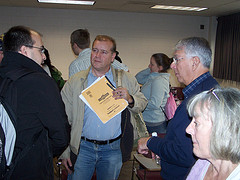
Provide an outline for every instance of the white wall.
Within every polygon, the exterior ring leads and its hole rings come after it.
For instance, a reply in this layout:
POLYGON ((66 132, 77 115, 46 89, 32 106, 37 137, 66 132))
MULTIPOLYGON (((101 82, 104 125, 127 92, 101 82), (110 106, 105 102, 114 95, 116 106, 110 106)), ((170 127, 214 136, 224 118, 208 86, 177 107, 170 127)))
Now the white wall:
MULTIPOLYGON (((123 61, 129 68, 131 73, 135 74, 142 69, 147 67, 149 62, 150 57, 153 53, 162 52, 171 57, 173 48, 176 42, 182 38, 192 36, 200 36, 208 39, 210 35, 216 31, 211 27, 210 31, 210 18, 208 17, 189 16, 169 15, 158 14, 136 13, 97 11, 71 10, 57 9, 25 8, 15 7, 0 7, 1 19, 0 33, 6 32, 11 26, 20 25, 25 25, 37 30, 43 34, 43 40, 45 47, 49 50, 52 62, 63 74, 64 79, 68 79, 68 66, 75 58, 71 50, 69 39, 71 32, 79 28, 87 28, 91 35, 91 40, 93 40, 97 34, 104 34, 112 36, 117 41, 117 49, 120 53, 120 56, 123 61), (200 25, 204 25, 205 29, 200 29, 200 25)), ((210 40, 212 41, 212 36, 210 40)))

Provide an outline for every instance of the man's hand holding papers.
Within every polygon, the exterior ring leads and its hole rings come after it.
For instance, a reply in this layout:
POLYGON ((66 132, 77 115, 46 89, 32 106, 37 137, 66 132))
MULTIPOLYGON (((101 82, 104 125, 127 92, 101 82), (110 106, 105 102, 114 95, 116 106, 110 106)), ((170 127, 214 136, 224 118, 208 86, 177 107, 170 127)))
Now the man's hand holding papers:
POLYGON ((104 124, 105 123, 109 121, 109 120, 115 116, 123 111, 128 105, 127 99, 128 100, 129 99, 131 103, 131 96, 130 96, 125 88, 119 88, 115 89, 104 75, 102 77, 97 79, 91 86, 82 91, 80 97, 84 102, 87 105, 94 111, 104 124))

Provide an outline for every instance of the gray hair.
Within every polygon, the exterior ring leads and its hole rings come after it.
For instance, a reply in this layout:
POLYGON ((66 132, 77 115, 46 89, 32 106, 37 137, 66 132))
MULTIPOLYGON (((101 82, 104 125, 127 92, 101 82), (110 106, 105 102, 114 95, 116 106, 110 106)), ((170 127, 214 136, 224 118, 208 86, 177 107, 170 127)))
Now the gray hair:
POLYGON ((218 89, 203 92, 197 95, 190 100, 187 105, 188 113, 192 118, 196 112, 196 106, 200 104, 200 110, 202 114, 206 116, 206 112, 208 112, 207 115, 209 115, 212 122, 212 131, 210 137, 210 151, 212 156, 216 159, 229 160, 234 164, 240 162, 240 101, 240 90, 235 88, 218 88, 218 89))
POLYGON ((176 50, 180 50, 183 48, 185 48, 185 52, 187 57, 192 57, 196 56, 199 57, 200 60, 204 67, 209 68, 210 68, 210 66, 212 58, 212 52, 209 44, 207 40, 203 38, 199 37, 190 37, 181 40, 176 44, 175 49, 176 50))

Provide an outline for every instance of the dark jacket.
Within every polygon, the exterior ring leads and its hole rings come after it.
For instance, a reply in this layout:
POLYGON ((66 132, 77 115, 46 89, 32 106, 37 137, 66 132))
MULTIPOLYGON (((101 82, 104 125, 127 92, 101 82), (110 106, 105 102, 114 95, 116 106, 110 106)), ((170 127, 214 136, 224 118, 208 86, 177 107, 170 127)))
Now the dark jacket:
POLYGON ((133 146, 133 127, 131 123, 131 116, 129 110, 126 108, 121 114, 121 126, 122 134, 120 148, 121 146, 122 158, 122 162, 126 162, 127 161, 131 158, 131 154, 133 146))
POLYGON ((191 137, 187 135, 185 131, 187 127, 190 123, 191 119, 188 115, 186 105, 189 99, 193 96, 203 91, 208 90, 218 85, 217 81, 212 77, 210 76, 201 83, 195 87, 188 97, 184 99, 180 106, 178 107, 172 120, 169 122, 166 135, 163 139, 157 138, 152 138, 148 143, 148 148, 154 152, 154 153, 159 154, 161 161, 161 176, 166 180, 181 180, 185 179, 188 173, 196 160, 193 154, 193 147, 191 137))
POLYGON ((69 136, 69 126, 63 103, 57 86, 53 79, 47 75, 47 74, 37 63, 23 55, 15 52, 5 52, 3 60, 0 67, 0 76, 4 77, 7 72, 23 68, 25 68, 34 72, 27 75, 16 81, 13 86, 7 92, 6 100, 12 105, 11 99, 9 99, 12 89, 16 89, 17 99, 16 108, 14 108, 17 118, 17 125, 16 129, 17 133, 17 137, 14 152, 13 159, 26 147, 31 147, 26 156, 23 156, 21 160, 16 163, 11 179, 41 179, 45 180, 49 179, 53 179, 53 162, 52 160, 53 156, 59 156, 65 149, 68 145, 70 137, 69 136))

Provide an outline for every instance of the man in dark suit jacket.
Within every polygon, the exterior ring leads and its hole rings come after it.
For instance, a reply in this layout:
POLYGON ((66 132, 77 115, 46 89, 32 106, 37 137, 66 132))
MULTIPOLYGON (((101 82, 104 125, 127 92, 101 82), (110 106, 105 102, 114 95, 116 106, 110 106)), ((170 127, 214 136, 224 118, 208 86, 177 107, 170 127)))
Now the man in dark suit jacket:
POLYGON ((211 58, 212 54, 209 44, 204 38, 195 37, 191 37, 182 40, 177 43, 175 47, 173 62, 171 65, 179 82, 183 83, 187 86, 183 90, 184 100, 179 107, 178 107, 172 120, 169 122, 166 135, 164 138, 152 137, 143 138, 139 140, 138 145, 138 151, 143 154, 147 153, 149 149, 155 153, 160 156, 161 162, 161 175, 163 179, 167 179, 172 180, 176 179, 179 180, 185 179, 189 171, 196 160, 193 154, 193 147, 191 139, 186 133, 185 130, 189 124, 191 119, 188 115, 186 108, 186 104, 190 97, 203 91, 208 90, 218 85, 217 81, 210 75, 209 70, 211 62, 211 58))

